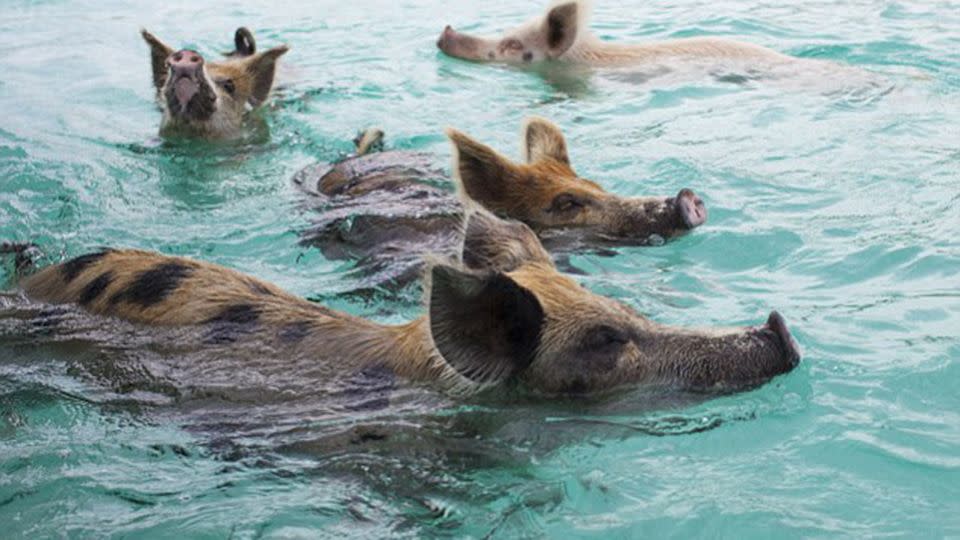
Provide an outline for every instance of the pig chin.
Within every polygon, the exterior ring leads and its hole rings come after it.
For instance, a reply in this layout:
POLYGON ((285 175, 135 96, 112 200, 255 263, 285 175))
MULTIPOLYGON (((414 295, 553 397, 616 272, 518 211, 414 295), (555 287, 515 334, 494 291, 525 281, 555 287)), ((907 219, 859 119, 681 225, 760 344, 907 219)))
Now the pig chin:
POLYGON ((203 77, 194 77, 183 75, 174 80, 169 80, 164 92, 167 111, 171 118, 189 121, 205 121, 210 119, 216 111, 217 97, 210 83, 203 77))

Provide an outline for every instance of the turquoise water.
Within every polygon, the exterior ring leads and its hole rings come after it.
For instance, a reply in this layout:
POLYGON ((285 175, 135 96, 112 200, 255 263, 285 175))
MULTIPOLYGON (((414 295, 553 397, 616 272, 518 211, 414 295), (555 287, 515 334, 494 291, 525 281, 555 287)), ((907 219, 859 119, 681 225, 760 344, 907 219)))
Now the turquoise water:
POLYGON ((589 289, 621 299, 660 321, 688 325, 750 324, 775 307, 786 316, 805 355, 800 368, 754 391, 700 402, 660 401, 639 407, 635 396, 602 403, 457 404, 414 392, 398 396, 386 410, 338 414, 286 411, 253 427, 225 421, 221 425, 179 407, 106 390, 78 372, 77 365, 113 353, 6 338, 0 345, 0 519, 3 537, 385 537, 844 537, 960 535, 960 213, 960 5, 955 2, 829 1, 797 3, 597 0, 592 28, 604 38, 621 41, 709 34, 734 36, 792 54, 856 65, 878 75, 880 87, 847 91, 755 83, 739 86, 702 79, 645 84, 604 73, 532 72, 460 62, 438 55, 433 42, 447 22, 465 31, 492 33, 535 14, 537 3, 368 0, 277 8, 270 2, 74 2, 6 0, 0 29, 0 240, 34 240, 54 260, 105 245, 146 248, 218 262, 359 315, 395 323, 418 315, 414 292, 398 300, 369 301, 351 296, 350 265, 299 246, 297 232, 311 220, 289 178, 304 165, 338 158, 358 129, 374 124, 387 131, 390 147, 433 151, 444 164, 450 153, 441 128, 451 124, 517 158, 519 124, 528 113, 549 117, 564 128, 577 172, 622 195, 671 194, 690 186, 708 203, 710 221, 691 235, 658 248, 622 248, 617 256, 575 255, 589 289), (269 136, 227 145, 161 144, 149 76, 147 49, 136 31, 143 25, 170 43, 195 46, 208 55, 229 48, 234 27, 254 27, 261 47, 290 43, 276 97, 262 114, 269 136))

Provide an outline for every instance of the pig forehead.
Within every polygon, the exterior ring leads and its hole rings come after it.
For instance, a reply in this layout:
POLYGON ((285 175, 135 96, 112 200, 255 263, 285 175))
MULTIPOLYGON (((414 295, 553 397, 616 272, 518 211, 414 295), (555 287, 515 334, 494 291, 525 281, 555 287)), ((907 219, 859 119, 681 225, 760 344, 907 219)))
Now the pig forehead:
POLYGON ((548 317, 557 320, 594 319, 629 316, 633 314, 632 310, 615 300, 594 294, 570 278, 560 273, 551 265, 540 263, 526 264, 508 275, 522 286, 531 291, 537 297, 548 317))
POLYGON ((207 69, 211 77, 216 78, 227 78, 235 80, 239 80, 247 76, 247 72, 241 64, 234 62, 221 62, 219 63, 212 63, 208 64, 207 69))
POLYGON ((539 187, 544 191, 551 192, 551 190, 575 190, 587 194, 597 195, 607 193, 598 183, 578 176, 567 166, 553 166, 536 164, 527 167, 526 173, 530 185, 539 187))
POLYGON ((530 20, 525 23, 508 30, 503 34, 504 38, 517 38, 528 42, 529 45, 545 42, 542 35, 543 17, 537 17, 530 20))

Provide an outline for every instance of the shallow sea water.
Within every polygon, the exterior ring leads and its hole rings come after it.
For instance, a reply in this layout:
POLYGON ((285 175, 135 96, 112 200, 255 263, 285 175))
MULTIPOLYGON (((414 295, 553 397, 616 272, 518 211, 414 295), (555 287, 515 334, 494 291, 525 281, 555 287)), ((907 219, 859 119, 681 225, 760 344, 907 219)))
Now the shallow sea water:
POLYGON ((375 411, 284 410, 252 408, 250 426, 233 417, 222 422, 93 384, 75 366, 98 352, 82 347, 49 347, 10 335, 0 342, 0 520, 3 537, 517 537, 939 537, 960 535, 960 120, 960 3, 947 1, 657 2, 596 1, 592 27, 604 39, 628 41, 698 35, 731 35, 801 57, 828 59, 864 68, 885 82, 877 88, 841 91, 754 82, 739 86, 702 77, 684 81, 648 81, 601 72, 532 71, 472 64, 443 57, 433 45, 443 25, 489 34, 536 14, 540 3, 403 1, 319 2, 279 7, 272 2, 5 1, 0 27, 0 240, 36 241, 54 261, 106 245, 144 248, 209 260, 255 275, 339 309, 391 323, 418 315, 415 289, 401 299, 351 296, 350 262, 331 261, 298 244, 297 232, 311 220, 289 179, 303 166, 346 154, 356 130, 374 124, 386 130, 389 147, 429 151, 450 159, 442 128, 450 124, 517 158, 519 124, 529 113, 551 118, 564 128, 577 172, 622 195, 670 194, 689 186, 706 199, 709 222, 689 236, 656 248, 620 248, 615 256, 573 256, 588 288, 631 304, 659 321, 687 325, 754 324, 775 308, 785 315, 805 355, 799 369, 750 392, 698 402, 629 396, 591 403, 463 404, 409 390, 375 411), (156 135, 159 118, 149 80, 147 48, 136 32, 142 25, 174 45, 193 45, 207 55, 230 48, 233 29, 244 24, 255 29, 260 47, 290 43, 276 96, 262 114, 269 136, 232 145, 161 144, 156 135))

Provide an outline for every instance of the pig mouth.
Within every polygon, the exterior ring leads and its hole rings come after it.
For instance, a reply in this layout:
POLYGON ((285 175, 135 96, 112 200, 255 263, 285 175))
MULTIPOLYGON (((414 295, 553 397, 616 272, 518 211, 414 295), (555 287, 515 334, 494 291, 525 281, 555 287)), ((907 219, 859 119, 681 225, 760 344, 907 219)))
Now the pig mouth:
POLYGON ((165 94, 167 109, 172 117, 187 120, 203 121, 209 119, 215 111, 216 101, 216 96, 208 83, 198 76, 185 74, 171 79, 168 83, 165 94))
POLYGON ((186 113, 186 110, 189 103, 198 92, 199 90, 199 84, 194 80, 188 77, 182 77, 174 83, 174 94, 181 107, 181 113, 186 113))

